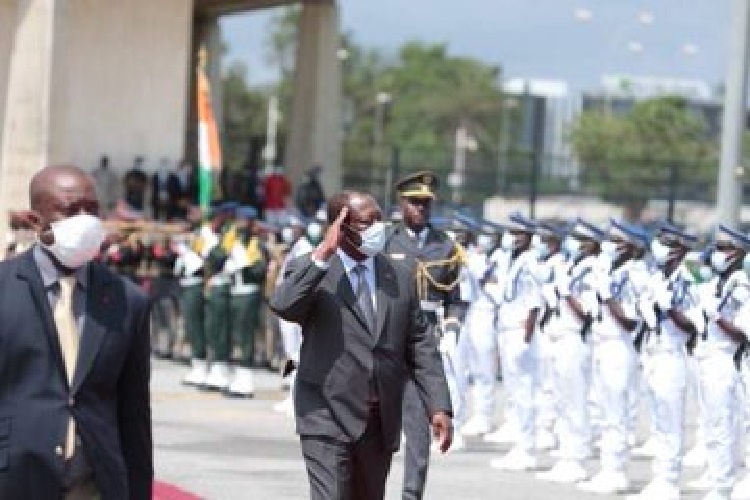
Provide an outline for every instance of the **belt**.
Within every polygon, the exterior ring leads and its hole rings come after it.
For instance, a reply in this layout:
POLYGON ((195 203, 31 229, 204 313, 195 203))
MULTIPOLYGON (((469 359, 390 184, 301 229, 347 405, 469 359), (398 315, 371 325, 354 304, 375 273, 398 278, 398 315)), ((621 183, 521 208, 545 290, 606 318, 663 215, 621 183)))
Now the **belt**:
POLYGON ((212 287, 222 286, 230 284, 229 278, 224 276, 214 276, 210 278, 208 284, 212 287))
POLYGON ((232 287, 231 291, 232 295, 243 295, 257 292, 260 290, 260 286, 258 284, 250 283, 251 284, 236 285, 232 287))
POLYGON ((181 286, 186 287, 194 286, 203 284, 203 279, 204 278, 195 276, 193 277, 189 277, 181 278, 179 281, 181 286))
POLYGON ((437 312, 441 308, 443 304, 439 301, 421 300, 420 305, 421 309, 426 312, 437 312))

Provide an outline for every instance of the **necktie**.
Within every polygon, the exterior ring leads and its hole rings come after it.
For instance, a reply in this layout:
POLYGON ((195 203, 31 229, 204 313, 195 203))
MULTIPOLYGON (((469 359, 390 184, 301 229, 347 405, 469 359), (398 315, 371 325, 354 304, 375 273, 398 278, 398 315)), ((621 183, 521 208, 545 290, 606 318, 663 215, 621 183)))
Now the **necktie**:
POLYGON ((375 326, 375 316, 371 290, 366 278, 367 267, 363 264, 359 264, 354 267, 354 272, 357 277, 357 286, 356 293, 357 303, 361 311, 364 315, 367 326, 370 332, 374 334, 375 326))
MULTIPOLYGON (((76 282, 75 276, 62 276, 59 280, 60 293, 54 311, 54 319, 65 366, 66 373, 69 384, 72 384, 73 377, 77 360, 79 344, 79 336, 76 321, 74 316, 72 300, 76 282)), ((65 459, 72 458, 75 448, 75 422, 71 416, 68 426, 65 451, 65 459)))

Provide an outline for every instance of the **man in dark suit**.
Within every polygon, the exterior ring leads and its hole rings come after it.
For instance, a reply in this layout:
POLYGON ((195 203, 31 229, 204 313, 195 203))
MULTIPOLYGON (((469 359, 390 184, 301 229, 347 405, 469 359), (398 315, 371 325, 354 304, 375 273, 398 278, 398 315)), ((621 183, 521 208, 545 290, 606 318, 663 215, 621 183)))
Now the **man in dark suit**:
POLYGON ((272 309, 283 319, 301 324, 303 337, 295 391, 295 414, 313 499, 382 499, 393 452, 398 449, 400 442, 402 395, 407 377, 413 377, 428 409, 434 433, 443 452, 448 450, 452 439, 451 404, 447 386, 432 332, 420 311, 413 274, 381 253, 385 237, 381 209, 370 195, 348 192, 333 197, 329 202, 329 228, 322 243, 310 254, 291 262, 271 302, 272 309))
POLYGON ((0 499, 150 499, 153 472, 149 386, 149 311, 147 299, 133 284, 92 261, 100 249, 105 233, 97 216, 99 207, 92 178, 76 167, 47 167, 35 175, 30 184, 31 209, 25 217, 38 234, 39 242, 29 251, 0 264, 0 499))

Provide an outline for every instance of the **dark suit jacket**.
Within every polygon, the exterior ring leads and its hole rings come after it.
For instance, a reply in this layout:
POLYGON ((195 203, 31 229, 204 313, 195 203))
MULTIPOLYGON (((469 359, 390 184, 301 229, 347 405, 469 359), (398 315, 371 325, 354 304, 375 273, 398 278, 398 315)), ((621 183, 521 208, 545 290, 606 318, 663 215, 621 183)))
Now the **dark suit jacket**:
POLYGON ((95 479, 103 499, 150 499, 153 473, 149 387, 150 367, 149 311, 147 299, 137 288, 99 264, 90 264, 86 312, 73 384, 68 384, 52 312, 33 254, 29 251, 16 258, 0 263, 0 499, 61 499, 64 465, 63 448, 70 413, 74 416, 84 451, 93 469, 95 479))
POLYGON ((357 440, 364 432, 368 418, 371 376, 375 376, 381 416, 383 440, 386 449, 397 450, 400 442, 401 414, 404 383, 409 375, 413 376, 431 413, 438 411, 451 412, 451 404, 447 385, 433 335, 422 315, 412 272, 381 255, 375 257, 377 315, 375 332, 370 332, 367 328, 342 262, 336 255, 327 270, 319 268, 308 255, 291 262, 271 301, 271 308, 282 318, 302 325, 303 340, 296 382, 295 403, 297 429, 299 434, 326 436, 348 442, 357 440))

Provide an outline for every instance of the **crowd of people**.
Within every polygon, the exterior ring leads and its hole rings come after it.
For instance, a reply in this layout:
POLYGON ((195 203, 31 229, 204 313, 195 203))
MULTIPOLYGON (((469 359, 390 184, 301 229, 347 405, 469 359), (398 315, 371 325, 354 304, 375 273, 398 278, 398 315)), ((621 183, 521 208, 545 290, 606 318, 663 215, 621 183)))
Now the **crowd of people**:
MULTIPOLYGON (((388 221, 381 252, 391 259, 407 261, 414 272, 422 315, 432 325, 448 386, 455 429, 452 452, 467 448, 467 437, 480 437, 487 442, 512 444, 510 452, 489 462, 492 468, 509 471, 535 471, 540 450, 555 450, 556 463, 551 470, 537 473, 538 480, 576 484, 584 491, 607 494, 629 491, 628 463, 634 454, 653 457, 653 478, 635 498, 665 500, 679 498, 685 466, 703 466, 705 473, 689 486, 707 490, 707 499, 750 498, 750 477, 739 474, 745 457, 744 436, 750 424, 750 363, 746 354, 750 306, 750 236, 730 227, 720 225, 712 241, 703 241, 686 229, 663 222, 654 233, 627 221, 610 220, 605 228, 583 219, 534 221, 517 212, 501 224, 471 218, 459 212, 440 220, 431 213, 437 178, 423 171, 398 182, 400 205, 388 221), (687 451, 685 426, 688 403, 698 408, 695 447, 687 451), (635 436, 639 408, 648 408, 649 439, 638 446, 635 436), (599 448, 599 470, 591 477, 585 464, 599 448), (498 413, 498 381, 504 390, 503 407, 498 413), (502 412, 502 426, 495 417, 502 412)), ((170 330, 173 342, 184 335, 189 351, 175 351, 175 344, 156 354, 190 357, 183 383, 239 397, 254 396, 253 369, 265 365, 280 369, 289 396, 274 409, 295 416, 294 387, 304 341, 302 325, 273 315, 267 305, 292 262, 315 251, 338 214, 324 208, 321 199, 301 212, 259 212, 257 206, 218 201, 200 221, 147 241, 134 237, 110 244, 99 259, 148 289, 155 300, 152 325, 170 330), (183 329, 178 329, 164 302, 181 312, 183 329)), ((429 463, 430 437, 423 393, 408 380, 403 408, 404 498, 422 498, 429 463)), ((183 205, 167 203, 164 213, 175 214, 183 205)))

